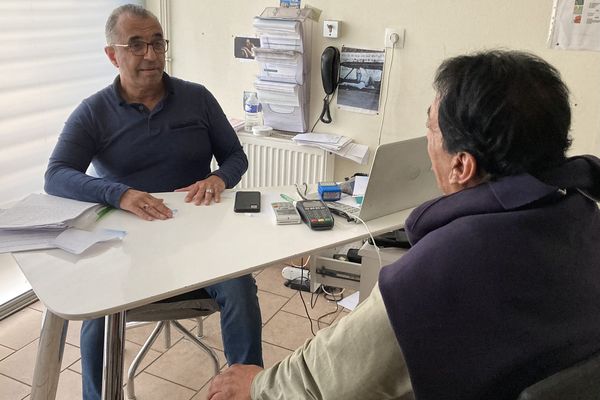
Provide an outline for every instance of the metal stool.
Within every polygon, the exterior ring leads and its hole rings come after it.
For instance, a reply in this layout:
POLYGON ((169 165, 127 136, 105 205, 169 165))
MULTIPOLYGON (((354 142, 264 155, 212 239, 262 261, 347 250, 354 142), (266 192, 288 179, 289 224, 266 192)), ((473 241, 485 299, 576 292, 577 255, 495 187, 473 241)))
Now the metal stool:
POLYGON ((203 336, 203 324, 202 317, 210 315, 219 310, 219 306, 204 290, 200 289, 192 292, 170 298, 159 302, 152 303, 126 312, 127 328, 138 326, 152 322, 157 322, 156 326, 132 362, 128 372, 127 385, 127 399, 135 400, 135 392, 134 379, 137 369, 160 333, 164 328, 166 336, 166 348, 171 347, 170 329, 171 325, 211 357, 214 369, 214 375, 218 374, 220 367, 216 353, 200 340, 203 336), (195 336, 176 320, 196 318, 198 325, 198 335, 195 336))

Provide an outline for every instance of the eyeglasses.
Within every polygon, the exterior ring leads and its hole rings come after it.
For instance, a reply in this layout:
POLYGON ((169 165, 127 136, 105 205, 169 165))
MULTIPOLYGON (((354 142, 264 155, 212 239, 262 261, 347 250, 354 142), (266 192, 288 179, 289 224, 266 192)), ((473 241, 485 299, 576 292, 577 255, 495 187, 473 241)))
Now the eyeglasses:
POLYGON ((147 54, 149 46, 151 46, 156 54, 164 54, 168 49, 169 40, 164 39, 161 39, 150 42, 146 42, 142 40, 133 40, 127 44, 113 44, 111 46, 128 48, 130 52, 134 55, 139 56, 143 56, 147 54))

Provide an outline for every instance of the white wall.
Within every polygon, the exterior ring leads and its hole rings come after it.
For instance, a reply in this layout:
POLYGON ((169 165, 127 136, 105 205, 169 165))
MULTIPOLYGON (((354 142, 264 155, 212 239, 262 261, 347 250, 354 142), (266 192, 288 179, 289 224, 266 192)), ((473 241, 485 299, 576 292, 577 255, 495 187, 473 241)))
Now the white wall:
MULTIPOLYGON (((395 50, 393 66, 386 79, 391 79, 382 142, 388 142, 424 134, 425 113, 433 95, 431 84, 435 69, 444 58, 466 52, 497 47, 533 51, 557 67, 572 92, 574 141, 571 153, 600 153, 600 52, 573 52, 547 49, 546 42, 553 0, 514 0, 492 1, 470 0, 438 0, 426 2, 417 0, 312 0, 310 4, 322 10, 320 22, 314 25, 313 36, 311 121, 315 121, 321 110, 323 93, 319 75, 320 53, 329 45, 340 47, 344 45, 377 49, 383 48, 384 29, 389 26, 406 28, 405 48, 395 50), (326 39, 321 36, 323 19, 342 20, 342 36, 337 39, 326 39)), ((233 58, 233 36, 253 34, 252 18, 268 6, 275 6, 278 1, 212 1, 176 0, 170 2, 173 75, 202 83, 214 93, 228 115, 242 118, 241 93, 251 88, 258 67, 252 62, 241 62, 233 58)), ((333 123, 329 125, 318 124, 315 131, 339 133, 352 137, 358 142, 376 147, 382 115, 366 115, 332 108, 333 123)), ((339 158, 336 162, 336 179, 367 168, 339 158)), ((159 13, 159 0, 147 1, 149 9, 159 13)))

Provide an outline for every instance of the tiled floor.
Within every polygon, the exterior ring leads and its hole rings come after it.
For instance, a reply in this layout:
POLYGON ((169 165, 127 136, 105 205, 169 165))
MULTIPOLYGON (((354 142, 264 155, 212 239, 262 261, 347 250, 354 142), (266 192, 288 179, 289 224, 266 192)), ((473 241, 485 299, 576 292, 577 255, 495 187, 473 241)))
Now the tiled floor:
MULTIPOLYGON (((163 339, 159 338, 147 356, 135 381, 137 399, 142 400, 160 399, 189 400, 205 399, 212 368, 207 355, 173 330, 172 348, 165 349, 163 339)), ((281 267, 270 267, 256 274, 263 322, 263 354, 266 367, 270 366, 289 354, 311 336, 310 323, 298 293, 283 286, 281 267)), ((0 400, 29 399, 35 358, 39 335, 43 305, 37 302, 0 322, 0 400)), ((56 398, 60 400, 81 399, 81 367, 79 349, 79 333, 81 322, 70 322, 60 379, 56 398)), ((323 328, 345 315, 346 311, 336 310, 336 305, 320 296, 313 310, 309 307, 310 295, 303 293, 316 332, 319 317, 330 312, 334 313, 320 319, 319 326, 323 328)), ((218 314, 213 314, 204 320, 205 343, 215 349, 223 365, 225 365, 218 314)), ((126 338, 125 369, 129 367, 130 362, 153 328, 148 325, 127 330, 126 338)), ((194 321, 186 320, 183 324, 190 328, 194 327, 194 321)))

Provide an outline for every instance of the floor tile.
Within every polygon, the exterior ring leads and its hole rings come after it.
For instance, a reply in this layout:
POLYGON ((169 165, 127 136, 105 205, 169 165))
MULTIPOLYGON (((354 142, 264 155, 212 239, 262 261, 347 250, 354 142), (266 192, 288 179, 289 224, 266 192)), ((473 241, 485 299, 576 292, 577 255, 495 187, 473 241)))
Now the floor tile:
MULTIPOLYGON (((0 362, 0 373, 27 384, 30 385, 32 384, 33 373, 37 354, 38 340, 36 340, 0 362)), ((61 368, 62 371, 80 358, 79 349, 71 345, 67 344, 65 346, 61 368)))
POLYGON ((306 317, 306 310, 307 310, 311 319, 327 323, 331 323, 343 307, 338 306, 336 302, 330 301, 324 298, 323 294, 318 294, 310 295, 312 293, 302 292, 302 298, 300 296, 300 293, 296 293, 283 308, 283 310, 300 316, 306 317), (311 303, 314 298, 314 307, 313 309, 311 303), (302 299, 304 300, 306 307, 306 309, 302 303, 302 299))
MULTIPOLYGON (((123 376, 124 382, 126 382, 129 368, 134 358, 138 353, 141 348, 141 346, 135 343, 126 340, 124 358, 124 367, 123 376)), ((151 348, 146 355, 142 361, 136 372, 136 376, 140 374, 144 369, 161 355, 161 352, 156 351, 151 348)), ((70 366, 69 369, 81 374, 81 362, 80 360, 70 366)))
MULTIPOLYGON (((150 324, 128 329, 126 331, 126 339, 139 345, 143 345, 146 341, 156 325, 156 323, 152 323, 150 324)), ((163 352, 168 349, 165 344, 165 331, 164 328, 150 349, 161 352, 163 352)), ((171 335, 171 345, 174 345, 184 336, 171 325, 170 333, 171 335)))
POLYGON ((190 400, 205 400, 207 399, 208 391, 209 393, 210 382, 208 382, 201 390, 196 393, 196 395, 190 400))
POLYGON ((141 373, 135 381, 135 394, 137 400, 189 400, 195 393, 195 391, 156 376, 146 373, 141 373))
POLYGON ((262 322, 264 324, 270 320, 283 306, 289 299, 286 297, 278 295, 265 291, 259 290, 258 295, 261 312, 262 322))
MULTIPOLYGON (((294 350, 305 342, 307 338, 312 337, 309 319, 293 314, 282 311, 274 316, 263 328, 263 341, 269 343, 283 347, 290 350, 294 350)), ((317 326, 316 321, 313 321, 313 328, 317 333, 317 326)), ((324 327, 328 324, 320 324, 324 327)))
POLYGON ((276 294, 287 297, 292 297, 294 294, 296 292, 288 288, 283 285, 285 281, 281 274, 282 266, 274 266, 272 267, 266 268, 256 277, 256 281, 258 289, 276 294))
POLYGON ((57 387, 56 400, 80 400, 82 397, 82 380, 81 375, 72 371, 68 369, 60 374, 59 382, 57 387))
POLYGON ((41 328, 41 319, 42 313, 38 311, 28 308, 26 308, 0 321, 0 345, 16 350, 17 350, 28 344, 39 337, 41 328))
MULTIPOLYGON (((199 391, 214 374, 212 362, 208 354, 200 349, 188 340, 181 340, 167 352, 163 354, 145 370, 147 372, 192 389, 199 391)), ((222 366, 225 362, 225 358, 222 352, 216 351, 222 366)))
POLYGON ((0 361, 12 354, 16 350, 10 349, 8 348, 0 345, 0 361))
POLYGON ((293 353, 291 350, 276 346, 269 343, 263 342, 262 346, 263 354, 263 359, 265 368, 269 368, 289 355, 293 353))
POLYGON ((26 396, 30 392, 31 388, 23 383, 16 381, 0 374, 0 399, 21 399, 26 396))
POLYGON ((42 304, 39 300, 29 305, 28 307, 38 311, 43 312, 47 309, 46 308, 43 303, 42 304))
POLYGON ((74 346, 79 347, 80 347, 80 334, 81 328, 83 321, 77 321, 73 320, 75 321, 69 321, 69 324, 66 338, 66 342, 74 346))
POLYGON ((224 348, 221 334, 220 319, 220 313, 215 313, 204 319, 203 327, 203 331, 204 335, 202 341, 209 346, 223 351, 224 348))

